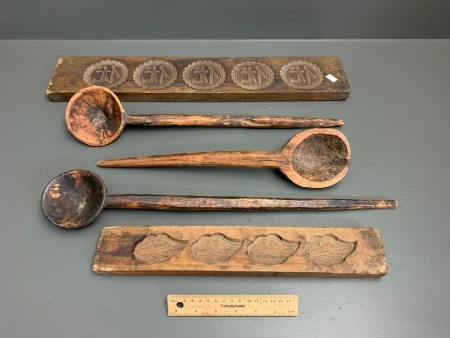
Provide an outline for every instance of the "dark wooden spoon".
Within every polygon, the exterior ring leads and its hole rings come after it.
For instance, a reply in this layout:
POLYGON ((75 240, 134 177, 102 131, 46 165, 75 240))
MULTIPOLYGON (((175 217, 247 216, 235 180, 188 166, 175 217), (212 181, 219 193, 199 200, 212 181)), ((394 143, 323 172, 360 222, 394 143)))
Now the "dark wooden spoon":
POLYGON ((90 146, 104 146, 118 138, 126 124, 133 125, 141 125, 158 127, 163 126, 198 126, 223 127, 268 128, 301 128, 332 127, 343 126, 343 121, 339 119, 329 119, 294 117, 243 116, 222 116, 200 115, 166 114, 136 115, 127 115, 120 101, 112 91, 104 87, 98 86, 92 86, 80 90, 71 98, 66 109, 66 124, 69 130, 76 139, 90 146))
POLYGON ((275 152, 265 151, 219 151, 192 153, 185 153, 104 160, 97 162, 99 167, 148 167, 171 166, 229 166, 252 167, 268 167, 280 169, 291 181, 300 186, 310 188, 323 188, 331 186, 340 181, 347 174, 351 153, 350 146, 346 137, 338 130, 317 128, 300 132, 292 137, 282 148, 275 152))
POLYGON ((104 208, 146 209, 188 211, 203 211, 207 210, 228 211, 232 210, 239 211, 315 210, 342 210, 365 209, 394 209, 397 205, 396 200, 358 199, 299 199, 252 197, 216 197, 194 196, 158 195, 107 195, 106 185, 98 175, 86 170, 72 170, 61 174, 50 181, 43 192, 41 200, 41 207, 44 214, 49 221, 58 226, 65 228, 80 228, 92 223, 100 214, 104 208))

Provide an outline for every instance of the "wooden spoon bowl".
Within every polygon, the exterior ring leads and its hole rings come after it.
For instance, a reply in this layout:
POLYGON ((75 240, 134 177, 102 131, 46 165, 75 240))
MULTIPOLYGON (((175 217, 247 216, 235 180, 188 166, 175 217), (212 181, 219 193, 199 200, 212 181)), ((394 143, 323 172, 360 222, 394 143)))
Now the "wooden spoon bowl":
POLYGON ((75 138, 84 143, 93 146, 101 146, 109 144, 119 137, 126 124, 125 119, 125 111, 120 101, 112 91, 106 90, 102 87, 90 87, 81 90, 74 95, 70 100, 66 109, 66 124, 69 130, 75 138))
POLYGON ((41 207, 44 214, 49 221, 56 225, 66 228, 78 228, 89 224, 95 220, 99 215, 104 207, 106 195, 106 186, 103 181, 99 176, 92 172, 84 170, 73 170, 61 174, 50 181, 43 192, 41 200, 41 207))
POLYGON ((310 129, 297 134, 288 141, 279 151, 280 155, 286 158, 286 163, 278 168, 293 182, 303 187, 318 188, 323 188, 331 186, 337 183, 347 174, 351 155, 350 145, 347 139, 341 132, 331 129, 310 129))

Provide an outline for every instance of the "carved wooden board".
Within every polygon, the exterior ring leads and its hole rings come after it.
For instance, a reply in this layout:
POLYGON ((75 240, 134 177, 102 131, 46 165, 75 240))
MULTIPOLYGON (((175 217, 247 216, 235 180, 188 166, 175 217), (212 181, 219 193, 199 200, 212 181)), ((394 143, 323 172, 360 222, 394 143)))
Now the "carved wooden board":
POLYGON ((285 101, 308 100, 344 100, 350 95, 350 88, 342 63, 339 58, 331 56, 289 57, 206 58, 190 57, 116 57, 112 56, 92 57, 65 56, 60 58, 48 86, 47 95, 51 101, 67 101, 79 90, 85 87, 94 85, 107 87, 114 91, 121 100, 126 101, 285 101))
POLYGON ((329 277, 381 277, 387 273, 387 265, 381 240, 378 230, 374 228, 336 228, 237 226, 150 226, 142 227, 121 226, 104 228, 100 237, 93 265, 94 272, 100 274, 157 275, 233 275, 256 276, 306 276, 329 277))

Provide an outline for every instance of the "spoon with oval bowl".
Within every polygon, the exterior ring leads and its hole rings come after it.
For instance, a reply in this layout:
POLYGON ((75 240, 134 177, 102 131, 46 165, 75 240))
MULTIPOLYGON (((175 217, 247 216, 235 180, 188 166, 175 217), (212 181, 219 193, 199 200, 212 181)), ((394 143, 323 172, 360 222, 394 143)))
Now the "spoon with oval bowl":
POLYGON ((43 192, 41 200, 41 209, 48 220, 59 227, 68 228, 80 228, 92 223, 100 214, 104 208, 145 209, 191 211, 205 211, 209 210, 226 211, 234 210, 239 211, 314 210, 341 210, 364 209, 394 209, 397 205, 396 200, 362 199, 311 199, 248 197, 219 197, 163 195, 107 195, 107 189, 103 180, 95 173, 85 170, 73 170, 62 173, 50 181, 43 192))
POLYGON ((123 158, 97 161, 97 165, 101 167, 137 167, 202 166, 227 166, 250 167, 263 167, 278 168, 293 182, 301 187, 314 188, 323 188, 331 186, 340 181, 347 173, 351 153, 348 139, 338 130, 317 128, 303 131, 294 135, 286 144, 277 151, 215 151, 192 153, 185 153, 139 157, 123 158))
POLYGON ((99 86, 92 86, 80 90, 71 98, 66 109, 65 117, 68 129, 76 139, 90 146, 104 146, 116 140, 120 135, 126 124, 131 125, 140 125, 157 127, 166 126, 198 126, 221 127, 268 128, 299 128, 332 127, 342 126, 344 122, 340 119, 329 119, 296 117, 242 116, 223 116, 201 115, 171 114, 127 115, 118 97, 110 89, 99 86))

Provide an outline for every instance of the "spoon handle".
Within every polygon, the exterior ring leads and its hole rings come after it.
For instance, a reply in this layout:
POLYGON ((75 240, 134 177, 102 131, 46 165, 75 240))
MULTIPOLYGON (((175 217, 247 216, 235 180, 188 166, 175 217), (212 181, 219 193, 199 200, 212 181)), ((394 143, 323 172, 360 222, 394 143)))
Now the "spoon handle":
POLYGON ((193 126, 216 127, 232 127, 255 128, 311 128, 338 127, 344 124, 343 120, 339 119, 315 118, 280 116, 256 116, 238 115, 234 116, 230 115, 224 116, 198 115, 176 114, 153 114, 149 115, 128 115, 126 119, 126 124, 135 125, 142 125, 155 127, 170 126, 193 126))
POLYGON ((312 199, 278 198, 250 197, 217 197, 195 196, 160 195, 110 195, 106 197, 105 208, 141 209, 169 210, 182 211, 205 211, 210 210, 225 211, 229 210, 242 211, 266 211, 289 210, 343 210, 366 209, 391 209, 396 208, 397 204, 396 200, 356 199, 312 199))
POLYGON ((145 167, 178 166, 227 166, 250 167, 267 167, 276 168, 288 161, 282 157, 279 152, 257 151, 212 151, 210 152, 184 153, 162 155, 158 155, 142 157, 123 158, 97 161, 97 165, 101 167, 145 167))

